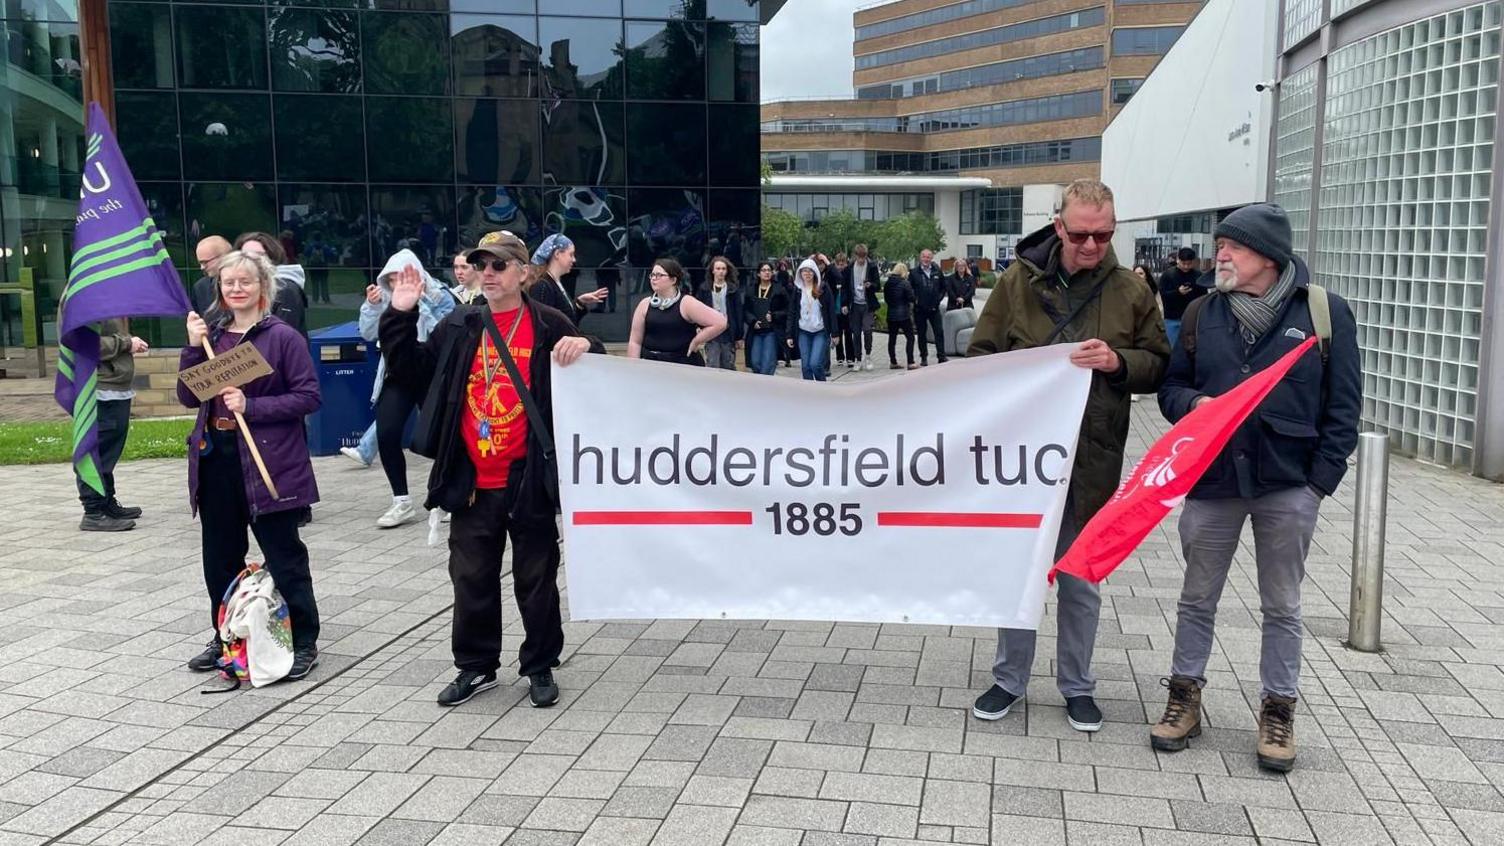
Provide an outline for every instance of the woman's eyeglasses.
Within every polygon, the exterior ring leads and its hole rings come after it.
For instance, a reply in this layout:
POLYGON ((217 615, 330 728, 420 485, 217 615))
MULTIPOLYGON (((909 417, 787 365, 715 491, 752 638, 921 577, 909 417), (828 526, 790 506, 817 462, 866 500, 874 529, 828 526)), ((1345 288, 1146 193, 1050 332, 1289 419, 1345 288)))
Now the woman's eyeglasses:
POLYGON ((671 278, 670 274, 663 272, 659 271, 657 272, 653 272, 649 274, 649 279, 658 279, 671 278))

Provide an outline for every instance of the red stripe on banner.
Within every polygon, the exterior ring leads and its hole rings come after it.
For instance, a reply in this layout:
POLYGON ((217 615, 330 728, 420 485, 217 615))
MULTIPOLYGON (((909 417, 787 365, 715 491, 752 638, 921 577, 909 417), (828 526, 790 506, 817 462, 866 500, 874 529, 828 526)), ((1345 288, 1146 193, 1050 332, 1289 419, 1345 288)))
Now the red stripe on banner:
POLYGON ((877 518, 878 526, 911 527, 977 528, 1013 528, 1036 529, 1042 524, 1043 514, 1007 513, 906 512, 879 512, 877 518))
POLYGON ((654 526, 680 525, 709 526, 721 525, 734 526, 753 526, 753 515, 751 511, 577 511, 572 514, 572 524, 583 526, 654 526))

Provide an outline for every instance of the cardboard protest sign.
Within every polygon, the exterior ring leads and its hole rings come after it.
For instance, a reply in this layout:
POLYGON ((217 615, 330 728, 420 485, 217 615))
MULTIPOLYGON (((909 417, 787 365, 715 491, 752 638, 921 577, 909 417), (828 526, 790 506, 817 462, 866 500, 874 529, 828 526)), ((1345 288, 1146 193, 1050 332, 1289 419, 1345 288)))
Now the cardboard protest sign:
POLYGON ((274 371, 255 347, 248 343, 238 345, 210 360, 183 371, 179 374, 180 381, 201 401, 207 402, 219 393, 223 388, 231 386, 240 387, 264 376, 271 375, 274 371))

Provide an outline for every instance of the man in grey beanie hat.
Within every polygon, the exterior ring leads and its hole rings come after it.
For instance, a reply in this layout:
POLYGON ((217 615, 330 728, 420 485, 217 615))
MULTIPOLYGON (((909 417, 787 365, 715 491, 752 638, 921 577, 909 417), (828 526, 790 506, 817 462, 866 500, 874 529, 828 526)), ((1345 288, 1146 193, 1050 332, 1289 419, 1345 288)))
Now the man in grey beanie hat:
POLYGON ((1183 749, 1201 733, 1201 702, 1213 640, 1216 612, 1245 523, 1252 521, 1262 632, 1257 760, 1266 770, 1287 771, 1295 764, 1294 720, 1301 658, 1301 583, 1321 501, 1337 490, 1356 445, 1361 404, 1361 372, 1354 316, 1345 300, 1310 284, 1308 267, 1292 250, 1291 225, 1282 207, 1260 203, 1234 211, 1216 227, 1216 291, 1193 302, 1184 313, 1182 330, 1159 396, 1162 411, 1173 424, 1211 398, 1227 393, 1316 334, 1322 346, 1308 350, 1233 436, 1187 497, 1178 526, 1186 567, 1177 620, 1166 711, 1150 732, 1152 748, 1166 752, 1183 749))

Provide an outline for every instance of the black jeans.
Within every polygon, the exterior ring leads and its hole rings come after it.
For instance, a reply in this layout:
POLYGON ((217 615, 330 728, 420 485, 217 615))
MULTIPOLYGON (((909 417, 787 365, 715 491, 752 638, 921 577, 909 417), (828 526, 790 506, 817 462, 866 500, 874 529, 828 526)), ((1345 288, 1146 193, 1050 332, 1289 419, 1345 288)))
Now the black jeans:
POLYGON ((249 546, 247 528, 253 533, 265 559, 264 565, 288 605, 295 649, 316 645, 320 629, 319 616, 312 583, 308 550, 298 536, 298 509, 258 514, 252 519, 246 499, 244 475, 238 449, 238 433, 208 432, 211 449, 199 462, 198 506, 202 533, 202 555, 205 583, 210 601, 211 625, 217 626, 217 610, 227 588, 245 566, 249 546))
POLYGON ((873 332, 871 319, 868 313, 868 305, 853 303, 846 318, 847 323, 846 334, 846 346, 850 359, 859 361, 872 352, 873 332))
POLYGON ((403 446, 403 437, 406 426, 418 404, 417 398, 389 379, 383 383, 376 407, 376 422, 378 450, 393 496, 407 496, 409 491, 406 473, 405 452, 403 446))
POLYGON ((97 404, 97 417, 99 461, 98 468, 105 492, 103 497, 80 479, 76 479, 80 499, 86 514, 100 514, 107 502, 115 497, 116 491, 113 472, 121 457, 127 439, 132 401, 127 400, 100 400, 97 404))
POLYGON ((932 330, 934 335, 934 341, 938 362, 944 362, 948 360, 944 347, 944 342, 942 312, 938 311, 926 311, 915 309, 915 321, 917 325, 918 346, 921 362, 928 361, 927 330, 932 330))
POLYGON ((557 577, 561 556, 556 529, 550 524, 539 527, 514 526, 509 516, 514 491, 521 476, 515 464, 506 489, 476 491, 473 506, 453 514, 449 537, 449 570, 454 592, 452 648, 457 669, 492 673, 501 666, 502 614, 501 584, 502 560, 509 533, 513 544, 512 569, 515 597, 521 614, 525 635, 519 650, 519 675, 528 676, 556 668, 564 644, 557 577))
POLYGON ((912 319, 900 321, 888 320, 888 348, 890 364, 897 364, 896 344, 899 333, 903 334, 906 340, 906 347, 907 363, 911 365, 914 361, 914 326, 912 319))

